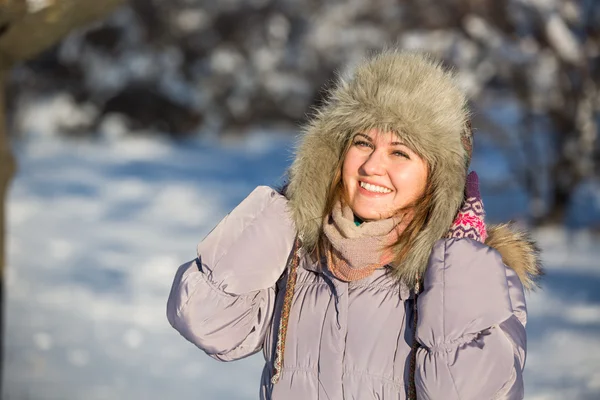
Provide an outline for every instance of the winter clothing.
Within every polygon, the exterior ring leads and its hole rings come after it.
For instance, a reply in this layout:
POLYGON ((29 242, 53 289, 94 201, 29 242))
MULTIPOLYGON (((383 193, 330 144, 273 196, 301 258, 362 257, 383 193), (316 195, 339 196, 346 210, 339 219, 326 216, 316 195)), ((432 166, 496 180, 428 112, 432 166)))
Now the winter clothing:
MULTIPOLYGON (((343 78, 326 106, 315 117, 307 129, 290 172, 290 182, 285 196, 267 187, 258 187, 198 245, 198 258, 179 267, 167 304, 167 316, 173 328, 213 358, 228 361, 245 357, 262 349, 266 360, 261 383, 261 399, 406 399, 411 375, 409 366, 413 354, 415 392, 420 399, 522 399, 526 340, 526 312, 523 285, 532 286, 539 271, 536 247, 522 235, 503 225, 488 228, 486 244, 470 238, 445 238, 463 201, 470 150, 470 131, 464 97, 452 82, 452 78, 438 64, 418 54, 387 52, 361 64, 350 78, 343 78), (361 279, 338 279, 331 271, 331 260, 314 258, 314 250, 323 227, 323 213, 330 184, 344 146, 357 133, 373 128, 394 132, 428 162, 433 190, 433 208, 427 224, 402 264, 398 260, 399 248, 394 248, 389 264, 372 270, 361 279), (411 352, 414 337, 418 346, 411 352), (418 295, 421 279, 424 290, 418 295)), ((355 254, 346 252, 345 259, 352 265, 355 254)), ((481 226, 476 230, 480 239, 486 236, 481 226)), ((464 217, 458 224, 470 226, 464 217)))
POLYGON ((354 220, 354 215, 350 207, 338 201, 334 207, 331 215, 326 217, 323 225, 323 229, 330 245, 326 252, 330 271, 339 279, 346 281, 351 281, 365 278, 372 273, 375 269, 380 268, 393 261, 393 253, 387 248, 395 243, 406 224, 404 216, 396 216, 381 220, 365 222, 357 226, 354 220))
MULTIPOLYGON (((284 299, 285 279, 279 279, 283 272, 297 232, 288 210, 288 200, 271 189, 261 186, 227 216, 198 246, 198 258, 182 266, 177 273, 168 304, 168 320, 183 336, 214 358, 227 361, 242 358, 262 349, 266 360, 261 389, 261 399, 405 399, 411 345, 414 295, 405 284, 399 283, 384 269, 378 269, 366 279, 347 283, 339 280, 301 250, 294 296, 289 316, 283 369, 279 383, 271 385, 275 347, 284 299)), ((514 270, 504 266, 502 257, 510 258, 515 255, 500 254, 483 244, 467 239, 442 239, 435 243, 424 281, 424 292, 419 295, 417 337, 422 346, 417 353, 416 384, 420 399, 523 399, 522 372, 525 359, 525 335, 526 311, 522 286, 514 270)), ((508 242, 519 239, 504 228, 490 229, 490 238, 500 233, 505 250, 511 251, 508 242)))
POLYGON ((482 242, 487 239, 487 233, 484 220, 485 214, 482 200, 480 195, 478 175, 473 171, 467 177, 467 181, 465 189, 465 199, 459 211, 447 236, 445 237, 462 238, 468 238, 482 242))

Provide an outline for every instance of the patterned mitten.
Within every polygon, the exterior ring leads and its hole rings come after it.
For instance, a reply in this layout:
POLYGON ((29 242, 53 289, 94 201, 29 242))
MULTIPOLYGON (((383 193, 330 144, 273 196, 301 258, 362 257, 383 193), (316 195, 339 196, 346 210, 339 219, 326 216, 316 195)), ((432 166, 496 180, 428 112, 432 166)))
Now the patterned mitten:
POLYGON ((465 188, 465 199, 446 237, 449 238, 468 238, 482 242, 486 242, 487 234, 484 220, 485 214, 479 188, 479 182, 478 175, 473 171, 467 177, 465 188))

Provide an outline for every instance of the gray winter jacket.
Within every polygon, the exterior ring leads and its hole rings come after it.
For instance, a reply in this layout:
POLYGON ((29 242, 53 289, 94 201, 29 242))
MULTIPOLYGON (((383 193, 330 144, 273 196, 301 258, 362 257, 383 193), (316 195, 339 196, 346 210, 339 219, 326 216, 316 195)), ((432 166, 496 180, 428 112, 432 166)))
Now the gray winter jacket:
MULTIPOLYGON (((414 295, 410 289, 392 276, 387 269, 381 269, 363 280, 347 283, 334 278, 326 268, 302 253, 288 327, 283 370, 278 384, 271 384, 275 346, 285 283, 285 268, 297 232, 286 198, 267 187, 259 187, 236 208, 198 245, 198 258, 182 265, 176 274, 167 306, 168 320, 184 337, 215 359, 227 361, 243 358, 262 349, 266 360, 259 397, 273 400, 340 399, 406 399, 413 326, 414 295)), ((522 238, 502 227, 489 229, 488 243, 495 243, 502 254, 487 245, 468 239, 446 239, 437 241, 433 247, 424 278, 423 292, 417 297, 418 319, 416 337, 421 346, 417 351, 415 380, 419 399, 523 399, 522 373, 525 362, 526 344, 525 324, 527 318, 523 286, 519 278, 522 259, 519 255, 531 250, 522 238), (512 269, 506 266, 503 259, 516 261, 512 269)))

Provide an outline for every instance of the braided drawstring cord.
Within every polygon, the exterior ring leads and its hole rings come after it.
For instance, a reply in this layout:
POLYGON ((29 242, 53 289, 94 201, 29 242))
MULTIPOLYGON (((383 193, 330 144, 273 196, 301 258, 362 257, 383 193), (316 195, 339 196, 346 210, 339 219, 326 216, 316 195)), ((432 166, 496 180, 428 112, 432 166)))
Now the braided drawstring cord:
POLYGON ((297 276, 297 270, 299 263, 299 257, 300 239, 296 237, 288 267, 288 275, 285 290, 284 300, 282 308, 277 338, 276 353, 274 364, 274 373, 271 379, 271 383, 275 384, 279 381, 283 365, 285 344, 287 329, 297 276))
POLYGON ((420 346, 416 336, 418 317, 417 297, 419 293, 420 289, 420 279, 418 274, 416 278, 416 283, 414 293, 413 321, 412 344, 409 372, 409 379, 408 400, 417 400, 416 384, 415 380, 416 368, 416 355, 417 351, 420 346))

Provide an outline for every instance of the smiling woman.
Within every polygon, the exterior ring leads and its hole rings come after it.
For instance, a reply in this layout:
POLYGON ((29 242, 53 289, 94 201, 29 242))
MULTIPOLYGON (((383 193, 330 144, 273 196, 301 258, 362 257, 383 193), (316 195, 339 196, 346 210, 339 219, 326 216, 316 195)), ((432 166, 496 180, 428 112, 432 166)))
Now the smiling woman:
POLYGON ((365 134, 359 133, 353 138, 352 143, 344 159, 342 170, 342 180, 347 203, 353 211, 356 216, 365 221, 384 219, 400 213, 409 212, 425 194, 428 172, 427 163, 417 154, 399 141, 397 135, 392 132, 381 133, 375 128, 365 134))
POLYGON ((326 103, 306 128, 289 173, 289 183, 282 192, 259 186, 198 245, 198 258, 179 267, 167 305, 168 320, 183 336, 215 359, 227 361, 243 358, 262 349, 266 360, 261 383, 261 399, 310 399, 522 399, 527 315, 523 293, 539 272, 536 248, 522 233, 512 231, 506 226, 486 227, 475 173, 468 174, 473 142, 466 99, 451 75, 438 62, 423 54, 388 51, 366 60, 350 75, 342 77, 326 103))

